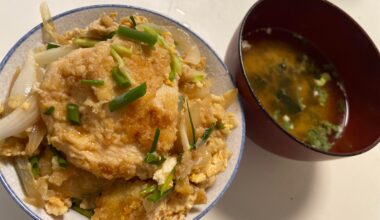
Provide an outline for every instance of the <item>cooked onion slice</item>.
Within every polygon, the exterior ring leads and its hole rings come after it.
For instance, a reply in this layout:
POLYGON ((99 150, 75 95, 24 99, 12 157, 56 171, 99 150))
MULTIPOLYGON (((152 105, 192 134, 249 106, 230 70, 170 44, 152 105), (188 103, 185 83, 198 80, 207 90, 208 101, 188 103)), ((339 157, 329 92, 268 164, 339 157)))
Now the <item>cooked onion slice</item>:
POLYGON ((183 30, 173 26, 160 26, 155 24, 149 23, 143 23, 145 24, 140 24, 135 27, 139 30, 143 30, 144 26, 152 29, 161 35, 164 31, 165 32, 169 31, 172 35, 177 44, 176 46, 178 50, 182 56, 184 61, 195 65, 199 64, 199 63, 201 59, 201 55, 199 49, 197 45, 191 37, 185 32, 183 30))
POLYGON ((35 95, 28 97, 25 102, 8 115, 0 119, 0 141, 8 137, 17 135, 24 131, 29 127, 30 127, 38 121, 39 117, 39 112, 37 104, 37 99, 35 95))
POLYGON ((59 48, 53 48, 39 53, 35 54, 35 59, 38 64, 42 66, 42 65, 46 65, 51 63, 66 55, 75 49, 75 47, 71 45, 66 45, 68 46, 57 47, 59 48))
POLYGON ((36 123, 32 128, 29 134, 28 133, 28 138, 29 140, 25 150, 26 155, 32 156, 36 151, 40 145, 43 139, 47 132, 46 127, 41 123, 36 123))
POLYGON ((15 160, 15 164, 17 172, 21 180, 22 185, 28 198, 32 200, 32 203, 36 205, 41 207, 44 204, 40 194, 36 188, 36 183, 32 174, 30 164, 27 158, 25 157, 16 157, 15 160))
POLYGON ((195 65, 199 64, 199 63, 201 59, 201 55, 199 49, 197 45, 191 37, 185 32, 183 30, 173 26, 166 26, 165 28, 167 29, 172 33, 173 37, 177 44, 176 46, 182 56, 184 61, 195 65))
POLYGON ((12 97, 25 98, 20 100, 20 104, 24 101, 31 91, 35 82, 37 81, 37 78, 36 69, 34 56, 32 51, 29 51, 25 63, 13 85, 10 92, 10 97, 12 97))
POLYGON ((57 35, 55 27, 51 17, 50 11, 46 2, 44 0, 40 5, 40 13, 42 18, 43 24, 43 37, 46 43, 47 42, 56 41, 57 35))
POLYGON ((223 95, 224 100, 223 105, 224 108, 228 108, 236 99, 238 92, 239 91, 235 88, 233 89, 231 89, 225 92, 223 95))
POLYGON ((183 151, 185 152, 189 150, 190 150, 189 138, 188 138, 186 126, 186 118, 187 114, 186 114, 183 112, 182 112, 180 117, 181 117, 179 125, 179 131, 181 143, 183 147, 183 151))

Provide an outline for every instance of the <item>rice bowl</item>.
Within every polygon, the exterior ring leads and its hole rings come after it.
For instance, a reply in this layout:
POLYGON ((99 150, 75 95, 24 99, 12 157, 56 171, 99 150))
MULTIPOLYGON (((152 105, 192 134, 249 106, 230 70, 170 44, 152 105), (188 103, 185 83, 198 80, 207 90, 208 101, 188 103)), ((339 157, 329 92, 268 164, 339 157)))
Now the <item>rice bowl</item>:
MULTIPOLYGON (((59 30, 69 30, 75 27, 82 27, 86 26, 92 21, 99 17, 103 13, 117 11, 121 15, 128 15, 135 14, 137 11, 150 19, 156 23, 160 23, 160 25, 167 24, 178 26, 179 25, 170 20, 162 19, 160 15, 134 8, 122 8, 122 6, 94 6, 94 7, 78 9, 56 17, 54 22, 59 30), (84 20, 77 19, 78 14, 83 14, 84 20), (78 24, 79 20, 82 23, 78 24)), ((211 200, 205 205, 200 206, 200 209, 206 210, 207 204, 213 204, 216 199, 225 190, 225 186, 229 184, 231 177, 236 169, 240 156, 242 144, 238 149, 238 146, 243 143, 243 138, 240 134, 244 134, 244 121, 239 103, 235 101, 228 110, 235 114, 239 122, 237 127, 232 132, 227 140, 227 145, 232 149, 232 156, 228 163, 226 172, 220 174, 214 186, 207 191, 207 197, 211 200)), ((211 74, 214 83, 220 86, 211 88, 212 93, 220 94, 233 87, 233 85, 223 65, 220 61, 199 38, 190 33, 200 47, 201 54, 205 56, 207 61, 206 72, 211 74), (218 77, 214 77, 214 74, 218 74, 218 77)), ((8 62, 8 56, 2 63, 3 70, 1 76, 1 83, 7 85, 11 77, 12 69, 24 62, 17 61, 13 56, 8 62)), ((20 41, 21 46, 16 45, 16 54, 22 55, 25 50, 41 39, 36 32, 41 27, 36 27, 32 32, 25 42, 20 41)), ((22 200, 22 189, 18 180, 10 176, 15 176, 15 172, 12 166, 9 164, 2 168, 2 172, 8 182, 11 179, 18 184, 14 184, 13 190, 17 192, 18 196, 22 200)), ((28 213, 32 213, 31 209, 45 219, 51 217, 29 205, 23 204, 29 210, 28 213)), ((78 214, 71 211, 64 217, 71 219, 78 214)), ((187 218, 194 218, 199 214, 190 212, 187 218)), ((154 132, 153 128, 149 136, 153 136, 154 132)), ((100 172, 99 174, 101 177, 104 173, 100 172)), ((198 217, 204 214, 204 210, 198 217)), ((1 88, 6 88, 9 86, 5 86, 1 88)), ((2 94, 4 98, 6 94, 2 94)), ((32 216, 37 217, 33 213, 32 216)), ((182 27, 181 28, 186 30, 186 28, 182 27)), ((103 177, 107 177, 105 174, 103 177)))

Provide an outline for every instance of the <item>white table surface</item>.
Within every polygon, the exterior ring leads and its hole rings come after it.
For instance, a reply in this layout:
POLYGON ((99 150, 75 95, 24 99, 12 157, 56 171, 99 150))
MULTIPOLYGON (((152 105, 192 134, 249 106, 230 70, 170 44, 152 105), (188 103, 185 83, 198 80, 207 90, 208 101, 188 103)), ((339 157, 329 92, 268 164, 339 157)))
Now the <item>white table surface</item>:
MULTIPOLYGON (((210 220, 239 219, 271 220, 380 220, 380 146, 362 155, 346 159, 324 162, 301 162, 284 159, 271 154, 254 145, 251 140, 247 140, 244 155, 236 178, 232 185, 218 204, 203 219, 210 220)), ((68 0, 47 0, 53 15, 81 6, 106 3, 126 4, 144 7, 159 12, 175 19, 187 25, 209 43, 221 57, 224 57, 226 49, 234 31, 248 9, 257 0, 139 0, 111 1, 91 0, 86 1, 68 0)), ((20 37, 40 22, 39 7, 40 0, 0 0, 0 60, 4 57, 6 53, 20 37)), ((368 33, 379 49, 380 47, 380 0, 332 0, 333 3, 339 6, 353 17, 368 33)), ((3 187, 0 187, 0 219, 13 220, 31 219, 17 205, 5 191, 3 187)))

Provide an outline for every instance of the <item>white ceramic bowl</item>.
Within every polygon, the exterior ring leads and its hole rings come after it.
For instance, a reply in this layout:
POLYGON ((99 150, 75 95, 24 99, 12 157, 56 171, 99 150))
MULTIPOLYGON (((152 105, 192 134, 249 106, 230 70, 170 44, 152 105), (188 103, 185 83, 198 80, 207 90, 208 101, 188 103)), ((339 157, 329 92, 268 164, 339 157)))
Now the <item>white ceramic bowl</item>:
MULTIPOLYGON (((212 49, 198 36, 184 26, 177 22, 160 14, 145 9, 121 5, 93 5, 95 6, 84 7, 71 10, 53 17, 54 22, 59 32, 61 32, 72 29, 76 27, 85 27, 92 21, 96 19, 104 12, 118 12, 119 16, 123 16, 135 14, 143 15, 156 24, 176 26, 189 34, 199 46, 202 55, 206 57, 207 66, 206 71, 213 80, 212 92, 218 95, 235 86, 225 65, 212 49)), ((207 204, 197 206, 188 214, 187 219, 199 219, 207 213, 212 208, 225 192, 231 183, 237 171, 243 150, 245 138, 245 125, 243 109, 238 99, 228 110, 235 114, 239 122, 238 127, 234 129, 228 138, 227 143, 233 153, 228 163, 228 167, 223 173, 219 174, 215 183, 207 192, 208 201, 207 204)), ((27 51, 37 43, 42 41, 41 24, 32 29, 17 42, 6 55, 0 64, 0 102, 4 102, 8 93, 9 85, 16 67, 22 66, 27 51)), ((24 195, 21 184, 13 164, 2 159, 2 165, 0 169, 0 179, 3 185, 18 205, 34 219, 54 219, 49 215, 43 210, 28 204, 23 201, 24 195)), ((64 215, 63 219, 68 219, 73 220, 86 218, 73 211, 64 215)))

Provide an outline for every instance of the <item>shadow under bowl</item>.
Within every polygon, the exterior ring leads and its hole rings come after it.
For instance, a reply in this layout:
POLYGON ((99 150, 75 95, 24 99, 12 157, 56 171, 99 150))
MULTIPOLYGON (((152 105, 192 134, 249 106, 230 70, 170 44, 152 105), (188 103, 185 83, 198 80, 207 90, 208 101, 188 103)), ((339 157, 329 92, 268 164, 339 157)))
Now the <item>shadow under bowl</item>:
POLYGON ((247 135, 260 146, 269 151, 278 155, 297 160, 327 160, 356 155, 367 151, 375 146, 380 140, 380 59, 379 51, 363 29, 348 15, 336 6, 324 0, 310 0, 306 1, 294 0, 262 0, 253 5, 236 31, 229 45, 225 60, 226 64, 235 75, 237 84, 245 102, 247 127, 247 135), (242 52, 241 46, 243 36, 250 32, 262 28, 282 28, 298 34, 304 37, 320 50, 335 66, 340 79, 345 88, 348 105, 348 119, 341 137, 333 145, 328 153, 314 148, 298 140, 283 129, 274 121, 262 106, 250 85, 243 67, 242 52))

